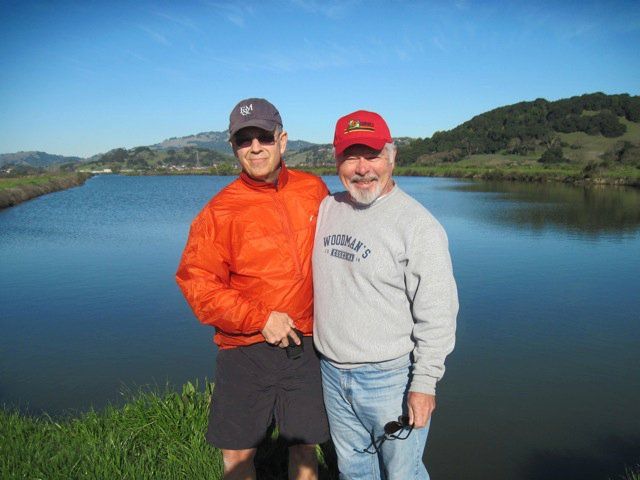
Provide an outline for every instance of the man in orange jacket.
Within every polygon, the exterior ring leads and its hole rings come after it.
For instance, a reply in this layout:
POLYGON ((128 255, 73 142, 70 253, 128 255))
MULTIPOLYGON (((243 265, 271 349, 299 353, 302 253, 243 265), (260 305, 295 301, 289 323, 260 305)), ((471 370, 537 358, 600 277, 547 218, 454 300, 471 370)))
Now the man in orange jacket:
POLYGON ((229 130, 231 146, 242 168, 240 176, 214 196, 193 221, 187 242, 176 276, 179 285, 198 319, 216 329, 214 340, 219 348, 207 438, 210 443, 222 450, 226 479, 255 479, 254 455, 269 426, 275 421, 281 436, 290 443, 289 478, 317 479, 315 444, 328 440, 328 424, 323 404, 319 364, 311 337, 313 330, 313 297, 311 255, 319 204, 329 191, 319 177, 286 168, 282 157, 286 149, 287 137, 278 110, 265 99, 251 98, 239 102, 231 112, 229 130))

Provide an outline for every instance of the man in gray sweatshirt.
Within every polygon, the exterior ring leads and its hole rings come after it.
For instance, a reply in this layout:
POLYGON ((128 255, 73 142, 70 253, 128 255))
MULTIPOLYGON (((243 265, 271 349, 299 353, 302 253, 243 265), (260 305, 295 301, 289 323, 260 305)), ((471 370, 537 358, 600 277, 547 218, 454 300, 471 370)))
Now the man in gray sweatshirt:
POLYGON ((340 118, 336 125, 334 143, 338 174, 347 191, 329 196, 322 202, 318 216, 313 257, 314 302, 315 308, 314 343, 321 355, 324 398, 341 476, 346 479, 429 479, 428 473, 422 461, 431 415, 435 408, 435 386, 444 374, 444 358, 453 350, 458 300, 445 231, 429 211, 395 185, 392 175, 395 164, 396 149, 386 122, 379 114, 360 110, 340 118))

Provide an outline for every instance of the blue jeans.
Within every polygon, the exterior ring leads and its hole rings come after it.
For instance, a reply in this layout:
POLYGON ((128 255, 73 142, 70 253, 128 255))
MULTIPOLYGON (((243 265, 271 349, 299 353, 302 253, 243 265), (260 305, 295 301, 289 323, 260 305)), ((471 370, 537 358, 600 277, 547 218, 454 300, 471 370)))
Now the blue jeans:
POLYGON ((388 439, 379 444, 384 435, 384 425, 407 413, 406 400, 411 376, 410 371, 411 364, 409 354, 398 359, 379 363, 374 363, 352 369, 339 369, 322 358, 321 365, 324 400, 329 420, 331 436, 336 449, 341 479, 429 480, 429 476, 422 460, 429 428, 414 429, 407 437, 408 429, 396 433, 403 439, 388 439))

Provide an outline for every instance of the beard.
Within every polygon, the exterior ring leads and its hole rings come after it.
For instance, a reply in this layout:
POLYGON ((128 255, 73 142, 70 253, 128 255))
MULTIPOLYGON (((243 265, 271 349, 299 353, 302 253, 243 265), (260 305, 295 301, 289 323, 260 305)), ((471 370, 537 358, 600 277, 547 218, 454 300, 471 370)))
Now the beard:
POLYGON ((368 175, 362 176, 355 174, 349 179, 349 183, 347 189, 353 200, 358 204, 363 206, 367 206, 371 204, 381 195, 382 187, 377 176, 373 175, 368 175), (375 181, 373 187, 366 190, 359 189, 355 184, 367 181, 375 181))

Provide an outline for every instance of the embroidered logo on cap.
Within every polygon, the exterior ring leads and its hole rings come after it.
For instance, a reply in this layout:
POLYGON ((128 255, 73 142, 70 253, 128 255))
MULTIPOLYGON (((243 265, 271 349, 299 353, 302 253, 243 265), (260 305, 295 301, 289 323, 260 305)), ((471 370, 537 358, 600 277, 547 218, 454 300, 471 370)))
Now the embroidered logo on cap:
POLYGON ((375 131, 374 124, 371 122, 366 122, 358 120, 350 120, 344 132, 345 134, 357 131, 367 131, 371 132, 375 131))
POLYGON ((240 111, 241 115, 246 116, 250 114, 253 110, 253 105, 251 104, 243 106, 240 107, 240 111))

